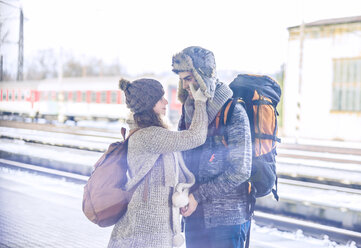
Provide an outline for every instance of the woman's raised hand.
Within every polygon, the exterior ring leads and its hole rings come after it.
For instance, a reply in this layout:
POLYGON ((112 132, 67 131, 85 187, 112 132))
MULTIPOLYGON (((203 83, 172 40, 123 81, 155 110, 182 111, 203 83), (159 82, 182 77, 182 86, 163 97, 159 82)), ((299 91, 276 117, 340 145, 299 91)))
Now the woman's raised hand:
POLYGON ((196 91, 193 85, 194 84, 189 84, 189 87, 192 93, 192 95, 195 101, 199 101, 206 102, 208 98, 204 95, 200 88, 197 90, 196 91))

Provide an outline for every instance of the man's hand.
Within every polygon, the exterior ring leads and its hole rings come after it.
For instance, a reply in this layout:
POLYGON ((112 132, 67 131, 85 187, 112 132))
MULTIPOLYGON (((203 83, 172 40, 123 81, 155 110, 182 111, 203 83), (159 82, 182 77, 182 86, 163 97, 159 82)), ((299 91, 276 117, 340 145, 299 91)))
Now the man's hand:
POLYGON ((185 217, 187 217, 191 215, 196 209, 198 205, 198 203, 195 199, 192 193, 191 195, 190 193, 189 198, 189 204, 186 206, 182 208, 181 209, 181 214, 185 217))

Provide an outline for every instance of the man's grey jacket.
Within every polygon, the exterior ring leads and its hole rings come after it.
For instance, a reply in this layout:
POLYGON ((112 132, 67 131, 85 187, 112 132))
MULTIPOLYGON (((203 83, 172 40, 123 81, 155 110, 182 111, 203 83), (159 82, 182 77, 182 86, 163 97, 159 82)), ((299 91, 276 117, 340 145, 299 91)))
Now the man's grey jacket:
POLYGON ((199 206, 203 208, 204 218, 204 224, 206 228, 215 227, 221 225, 235 225, 244 223, 248 218, 248 208, 247 201, 248 193, 244 183, 249 179, 251 171, 252 153, 251 146, 251 137, 248 117, 244 108, 241 104, 237 104, 233 112, 230 123, 226 126, 224 131, 228 137, 228 148, 222 142, 222 134, 216 131, 214 119, 208 127, 208 136, 206 142, 201 146, 190 151, 183 152, 185 163, 196 178, 196 184, 191 190, 199 206))
MULTIPOLYGON (((216 65, 214 55, 211 51, 197 46, 192 46, 182 50, 181 52, 173 56, 172 61, 173 71, 176 73, 187 71, 191 72, 205 96, 209 98, 207 105, 207 111, 209 124, 208 131, 208 136, 205 143, 201 146, 192 150, 183 153, 186 164, 196 177, 196 185, 192 188, 192 192, 198 204, 198 210, 187 218, 194 218, 197 214, 202 213, 197 218, 204 220, 204 224, 206 228, 214 227, 222 225, 235 225, 244 223, 248 219, 247 202, 248 194, 244 183, 249 179, 251 173, 252 153, 252 147, 251 136, 248 117, 245 110, 241 104, 237 104, 231 117, 231 122, 225 127, 225 132, 228 136, 228 149, 223 144, 221 135, 214 134, 214 120, 217 114, 228 99, 232 97, 233 92, 226 84, 219 82, 216 73, 216 65)), ((183 113, 180 122, 180 129, 187 129, 191 122, 194 110, 194 102, 183 87, 183 83, 180 79, 178 90, 178 96, 183 105, 183 113)))

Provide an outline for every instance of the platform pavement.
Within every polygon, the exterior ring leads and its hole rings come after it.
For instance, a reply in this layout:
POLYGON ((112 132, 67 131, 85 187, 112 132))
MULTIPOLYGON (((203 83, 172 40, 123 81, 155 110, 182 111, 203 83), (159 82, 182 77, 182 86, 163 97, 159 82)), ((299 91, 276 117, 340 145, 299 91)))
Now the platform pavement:
POLYGON ((82 185, 71 184, 57 180, 44 180, 44 176, 40 178, 34 177, 30 180, 27 176, 19 175, 18 179, 11 177, 2 175, 0 181, 0 248, 7 248, 93 248, 106 247, 111 232, 111 228, 100 228, 86 219, 81 210, 81 199, 79 195, 82 189, 82 185), (42 181, 34 183, 33 179, 42 181))
MULTIPOLYGON (((113 227, 101 228, 91 222, 86 218, 81 210, 81 204, 84 184, 66 181, 65 179, 51 177, 40 174, 21 171, 17 169, 10 168, 3 164, 0 164, 0 248, 106 248, 113 227)), ((278 231, 274 228, 261 228, 254 224, 252 224, 251 248, 290 248, 317 248, 325 247, 332 248, 336 247, 343 248, 346 246, 339 246, 327 239, 319 240, 303 237, 302 232, 290 233, 285 233, 278 231)), ((347 246, 349 248, 357 246, 347 246)))
MULTIPOLYGON (((361 198, 355 198, 349 194, 346 198, 342 197, 337 198, 337 204, 333 201, 334 194, 329 194, 319 190, 313 190, 308 196, 307 200, 304 199, 304 190, 299 194, 294 194, 295 186, 292 189, 286 190, 290 187, 284 184, 283 187, 279 187, 279 194, 281 198, 279 202, 274 201, 271 196, 257 200, 257 206, 272 209, 276 209, 281 213, 284 211, 297 214, 302 213, 306 215, 310 215, 314 218, 321 218, 335 222, 341 226, 355 231, 355 227, 359 228, 359 223, 361 216, 359 208, 361 198), (320 198, 314 192, 319 192, 320 198), (347 201, 351 196, 353 201, 347 201), (331 208, 332 205, 337 207, 331 208)), ((13 160, 54 169, 67 171, 87 176, 90 174, 96 161, 101 157, 102 152, 87 151, 76 149, 30 143, 17 140, 4 139, 0 139, 0 157, 6 159, 13 160)), ((357 148, 356 143, 348 144, 343 147, 357 148)), ((341 145, 339 142, 330 141, 327 143, 337 144, 341 145)), ((311 144, 310 139, 308 142, 305 141, 301 142, 311 144)))
POLYGON ((337 148, 337 147, 341 148, 360 149, 361 151, 361 141, 345 141, 337 140, 321 139, 301 138, 296 139, 295 137, 281 137, 281 144, 293 144, 319 146, 332 147, 337 148))
MULTIPOLYGON (((25 208, 18 208, 18 205, 22 207, 39 198, 37 195, 34 199, 25 197, 25 200, 16 200, 16 195, 0 193, 0 240, 6 240, 4 235, 11 237, 16 234, 11 240, 17 240, 16 243, 3 244, 3 247, 59 247, 59 242, 64 245, 60 247, 105 247, 110 234, 110 230, 100 228, 88 221, 84 216, 76 218, 76 214, 72 213, 75 211, 79 214, 78 207, 81 203, 79 201, 68 206, 66 211, 65 222, 70 219, 77 220, 73 223, 59 223, 63 220, 60 216, 54 220, 50 220, 48 216, 54 216, 55 213, 62 213, 63 209, 61 208, 56 211, 51 211, 52 207, 47 207, 40 201, 33 204, 36 208, 31 212, 25 208), (32 246, 30 239, 26 239, 29 230, 32 237, 40 241, 42 237, 51 240, 59 240, 50 244, 45 242, 44 246, 42 243, 35 242, 36 246, 32 246), (44 231, 38 232, 34 223, 39 224, 35 222, 41 223, 41 228, 47 228, 51 231, 44 236, 44 231), (22 221, 16 219, 27 216, 21 216, 28 211, 30 221, 22 221), (77 226, 85 227, 86 233, 79 233, 77 226), (6 228, 12 225, 11 223, 15 223, 15 227, 20 229, 9 230, 6 228), (9 210, 4 203, 11 203, 14 207, 9 210), (15 211, 15 213, 7 212, 5 211, 15 211), (17 217, 16 212, 21 213, 17 217), (80 242, 76 241, 79 236, 80 242), (76 204, 76 210, 73 209, 76 204), (25 236, 25 238, 20 237, 25 236)), ((71 170, 78 168, 82 171, 90 172, 94 163, 102 154, 98 152, 79 151, 75 154, 73 149, 65 148, 56 148, 37 144, 21 143, 19 147, 19 141, 9 141, 0 140, 0 157, 10 154, 10 158, 15 157, 25 159, 21 162, 30 162, 47 167, 59 169, 63 165, 69 168, 69 164, 73 165, 71 170)), ((351 148, 359 147, 355 143, 346 145, 351 148)), ((330 142, 333 144, 341 144, 338 142, 330 142)), ((1 189, 2 182, 0 182, 1 189)))
POLYGON ((45 167, 74 173, 89 176, 93 170, 93 166, 102 155, 101 152, 90 151, 54 146, 30 143, 15 140, 5 139, 0 139, 0 157, 2 158, 16 161, 45 167))

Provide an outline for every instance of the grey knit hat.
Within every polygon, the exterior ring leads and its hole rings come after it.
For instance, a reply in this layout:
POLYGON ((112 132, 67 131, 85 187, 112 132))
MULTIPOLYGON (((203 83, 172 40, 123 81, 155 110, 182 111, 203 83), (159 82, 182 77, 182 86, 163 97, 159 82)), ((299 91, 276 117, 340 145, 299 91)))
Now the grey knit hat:
MULTIPOLYGON (((205 95, 209 98, 213 98, 216 86, 217 79, 216 72, 216 65, 214 55, 211 51, 198 46, 192 46, 184 49, 179 53, 173 56, 172 61, 173 72, 177 73, 185 71, 190 71, 193 75, 200 86, 200 88, 205 95)), ((181 102, 184 103, 188 95, 187 91, 183 89, 181 80, 178 88, 178 96, 181 102)))
POLYGON ((125 79, 120 79, 119 84, 120 89, 124 91, 126 99, 126 104, 129 109, 135 114, 140 113, 144 111, 152 109, 156 104, 163 96, 165 92, 164 91, 163 87, 159 81, 152 79, 142 78, 131 82, 125 79))

